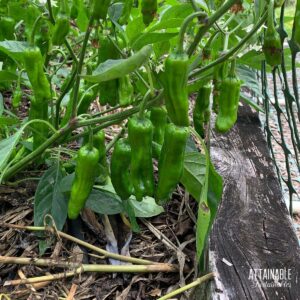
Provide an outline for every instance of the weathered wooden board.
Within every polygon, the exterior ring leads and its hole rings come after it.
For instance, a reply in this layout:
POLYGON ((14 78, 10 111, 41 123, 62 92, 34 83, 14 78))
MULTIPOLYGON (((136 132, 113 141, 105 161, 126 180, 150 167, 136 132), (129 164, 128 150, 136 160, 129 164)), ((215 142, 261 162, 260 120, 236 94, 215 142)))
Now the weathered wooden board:
POLYGON ((218 278, 209 284, 206 295, 211 299, 232 299, 236 300, 249 299, 257 300, 262 299, 300 299, 300 259, 298 242, 287 210, 282 198, 282 194, 278 180, 275 174, 273 165, 257 113, 252 111, 249 106, 244 105, 239 108, 239 115, 237 123, 228 134, 219 134, 212 130, 211 149, 211 156, 215 166, 224 179, 224 191, 217 217, 210 236, 209 257, 210 270, 217 272, 218 278), (288 278, 284 283, 286 287, 281 287, 269 276, 265 278, 260 278, 259 274, 253 275, 255 271, 259 273, 260 269, 264 272, 277 271, 283 269, 287 271, 288 278))

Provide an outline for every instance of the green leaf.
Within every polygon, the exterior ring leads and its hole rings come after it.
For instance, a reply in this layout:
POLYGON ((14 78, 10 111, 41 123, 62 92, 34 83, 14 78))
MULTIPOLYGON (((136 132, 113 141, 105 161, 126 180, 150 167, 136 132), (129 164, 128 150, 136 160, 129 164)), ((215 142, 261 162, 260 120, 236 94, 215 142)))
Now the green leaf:
POLYGON ((170 19, 166 19, 162 20, 157 23, 155 23, 151 26, 147 27, 146 30, 148 32, 152 32, 158 30, 166 29, 171 28, 180 28, 184 19, 185 18, 174 18, 170 19))
POLYGON ((89 208, 95 212, 100 214, 111 215, 117 214, 123 212, 124 210, 123 204, 120 198, 115 194, 110 192, 103 189, 93 189, 91 193, 88 198, 85 206, 89 208))
POLYGON ((169 20, 175 18, 184 18, 193 13, 193 9, 191 5, 191 4, 186 3, 186 4, 173 5, 171 6, 161 13, 161 21, 165 20, 169 20))
POLYGON ((13 59, 22 60, 24 50, 29 46, 27 42, 15 41, 1 41, 0 44, 0 51, 2 51, 13 59))
POLYGON ((203 184, 204 184, 206 164, 205 163, 205 156, 198 152, 186 152, 184 160, 184 169, 183 174, 180 181, 186 189, 193 197, 197 201, 199 202, 202 189, 203 184))
POLYGON ((140 35, 133 43, 132 46, 133 49, 138 50, 142 48, 143 46, 156 43, 161 42, 167 41, 174 37, 178 35, 178 33, 158 33, 148 32, 150 33, 145 33, 140 35))
POLYGON ((144 25, 142 17, 137 17, 139 18, 136 18, 130 22, 128 24, 126 27, 126 34, 129 41, 129 43, 133 43, 136 38, 140 36, 141 32, 145 29, 145 25, 144 25))
MULTIPOLYGON (((46 171, 39 182, 35 195, 34 202, 34 226, 44 226, 44 218, 46 214, 51 215, 53 219, 58 230, 62 229, 65 223, 67 216, 68 205, 68 201, 67 197, 63 194, 60 188, 60 182, 63 177, 63 172, 59 162, 56 162, 51 168, 46 171)), ((42 242, 40 245, 40 255, 49 247, 49 243, 42 242)))
MULTIPOLYGON (((0 141, 0 172, 2 173, 9 159, 19 140, 21 138, 24 127, 23 125, 23 127, 19 129, 16 133, 9 137, 5 139, 0 141)), ((1 179, 0 181, 1 183, 1 179)))
POLYGON ((3 70, 1 71, 0 72, 0 82, 10 82, 18 79, 18 76, 13 72, 8 71, 4 70, 3 70))
POLYGON ((142 201, 136 201, 132 196, 129 200, 131 204, 134 208, 135 213, 136 217, 147 218, 155 216, 160 214, 165 211, 164 210, 162 206, 157 205, 153 197, 144 197, 142 201))
POLYGON ((123 203, 125 212, 126 212, 129 218, 131 225, 132 231, 137 233, 140 232, 140 228, 137 222, 135 213, 134 208, 130 201, 131 200, 124 200, 123 203))
MULTIPOLYGON (((6 117, 2 116, 1 118, 0 116, 0 127, 7 126, 9 126, 17 124, 20 122, 19 119, 10 117, 6 117)), ((1 107, 0 110, 1 111, 1 107)), ((1 116, 1 112, 0 113, 1 116)))
POLYGON ((241 93, 240 96, 240 97, 244 102, 248 104, 257 111, 264 113, 265 113, 264 109, 262 108, 256 103, 245 95, 246 94, 241 93))
POLYGON ((93 73, 93 75, 86 75, 82 77, 89 82, 98 83, 110 80, 119 78, 124 76, 134 71, 140 67, 147 62, 152 52, 152 48, 149 44, 133 55, 126 59, 108 60, 103 63, 99 65, 93 73))
POLYGON ((87 15, 86 10, 84 6, 83 1, 78 1, 79 6, 78 9, 78 14, 76 22, 78 27, 79 28, 81 32, 85 32, 87 28, 89 20, 89 19, 87 15))

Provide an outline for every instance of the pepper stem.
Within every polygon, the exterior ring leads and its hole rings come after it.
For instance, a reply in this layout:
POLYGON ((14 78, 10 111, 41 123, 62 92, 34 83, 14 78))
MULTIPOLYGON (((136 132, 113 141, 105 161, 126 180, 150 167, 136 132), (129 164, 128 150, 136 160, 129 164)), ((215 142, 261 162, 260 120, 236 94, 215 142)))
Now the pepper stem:
POLYGON ((199 11, 191 14, 185 18, 179 32, 177 48, 177 52, 182 53, 183 51, 183 46, 184 36, 188 26, 192 20, 196 17, 200 17, 204 19, 202 20, 203 24, 205 20, 207 16, 207 15, 205 12, 199 11))
POLYGON ((231 76, 235 76, 236 61, 236 59, 234 59, 231 61, 231 65, 229 75, 231 76))
POLYGON ((148 90, 144 96, 143 100, 141 101, 139 113, 139 117, 142 118, 144 116, 146 103, 148 99, 150 94, 151 94, 151 90, 148 90))
POLYGON ((38 23, 39 25, 40 20, 44 18, 44 17, 43 13, 42 15, 39 15, 36 19, 33 25, 32 32, 31 31, 30 41, 31 45, 34 45, 34 41, 35 35, 37 29, 38 23))
POLYGON ((274 0, 269 0, 268 11, 267 28, 268 31, 275 31, 274 20, 274 0))
POLYGON ((89 149, 92 149, 93 147, 93 131, 91 126, 87 127, 89 128, 89 138, 88 145, 89 149))

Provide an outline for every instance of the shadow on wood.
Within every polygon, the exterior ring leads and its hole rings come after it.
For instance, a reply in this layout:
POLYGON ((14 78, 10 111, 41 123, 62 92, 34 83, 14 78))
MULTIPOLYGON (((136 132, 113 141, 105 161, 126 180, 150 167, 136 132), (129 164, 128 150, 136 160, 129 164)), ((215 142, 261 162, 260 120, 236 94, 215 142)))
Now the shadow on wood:
POLYGON ((215 299, 231 299, 235 300, 250 299, 258 300, 263 299, 300 299, 300 259, 298 242, 287 210, 282 198, 282 193, 273 165, 257 113, 252 111, 249 106, 244 105, 239 107, 239 115, 237 123, 231 131, 225 134, 218 134, 212 130, 211 143, 211 155, 213 163, 224 180, 224 190, 216 221, 213 226, 210 238, 209 255, 209 268, 218 274, 218 278, 206 287, 205 296, 200 298, 215 299), (281 269, 286 271, 287 280, 276 282, 271 277, 270 272, 280 272, 281 269))

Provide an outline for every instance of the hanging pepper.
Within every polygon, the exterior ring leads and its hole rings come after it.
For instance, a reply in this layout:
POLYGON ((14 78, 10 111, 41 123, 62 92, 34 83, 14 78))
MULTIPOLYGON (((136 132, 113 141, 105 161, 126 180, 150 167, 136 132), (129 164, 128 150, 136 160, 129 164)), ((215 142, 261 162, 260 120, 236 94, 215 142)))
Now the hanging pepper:
POLYGON ((130 76, 128 75, 125 76, 118 79, 118 96, 119 104, 123 107, 125 107, 131 104, 133 99, 133 91, 134 93, 133 87, 130 80, 130 76))
POLYGON ((172 193, 179 181, 182 175, 183 171, 183 167, 185 150, 187 139, 189 135, 188 127, 179 127, 171 123, 166 126, 164 140, 162 147, 158 165, 158 184, 155 196, 157 203, 161 205, 165 204, 169 199, 172 193))
POLYGON ((112 184, 116 192, 121 199, 124 200, 128 199, 134 192, 132 183, 131 178, 130 170, 131 158, 131 148, 127 139, 121 138, 115 144, 111 159, 111 163, 110 167, 111 171, 111 178, 112 184))
MULTIPOLYGON (((99 91, 100 95, 99 98, 101 106, 102 105, 109 104, 110 106, 114 106, 117 104, 118 100, 118 79, 113 79, 115 80, 111 80, 99 83, 99 91)), ((100 33, 99 36, 98 62, 98 64, 102 63, 109 59, 117 59, 119 58, 119 54, 111 39, 107 38, 109 37, 100 33)))
POLYGON ((180 126, 189 126, 189 116, 188 114, 189 104, 187 86, 189 61, 187 53, 179 52, 175 51, 169 55, 165 62, 165 74, 163 83, 164 87, 165 103, 169 117, 174 124, 180 126))
POLYGON ((13 40, 14 38, 14 31, 15 23, 16 23, 14 19, 10 17, 6 17, 2 16, 0 18, 0 41, 9 40, 13 40))
POLYGON ((71 19, 76 19, 78 16, 79 11, 80 7, 80 0, 73 0, 72 3, 71 9, 70 11, 70 15, 71 19))
POLYGON ((207 83, 207 84, 200 88, 198 92, 197 96, 193 113, 193 117, 194 127, 197 133, 198 133, 203 139, 205 135, 204 132, 204 127, 203 125, 207 123, 209 120, 210 113, 210 109, 209 104, 210 106, 211 83, 207 83))
POLYGON ((35 45, 37 45, 40 49, 41 52, 43 56, 48 53, 49 50, 51 46, 51 26, 48 21, 47 23, 46 21, 42 23, 35 39, 35 45))
POLYGON ((141 10, 144 24, 147 26, 152 22, 156 14, 157 10, 157 0, 142 0, 141 3, 141 10))
POLYGON ((78 115, 82 114, 87 113, 88 110, 92 102, 96 99, 96 95, 92 88, 89 91, 85 92, 86 88, 85 87, 81 89, 80 90, 79 94, 80 98, 80 101, 78 105, 78 115))
POLYGON ((154 107, 151 109, 150 118, 154 128, 153 137, 153 141, 161 145, 163 144, 165 128, 167 124, 167 112, 165 108, 163 107, 154 107))
POLYGON ((69 17, 67 14, 67 9, 68 9, 67 5, 67 0, 62 0, 60 3, 60 8, 58 14, 56 18, 54 27, 53 31, 52 40, 53 45, 59 46, 63 44, 65 39, 68 34, 70 30, 70 26, 69 17))
POLYGON ((297 0, 295 11, 293 26, 292 36, 292 40, 298 47, 298 51, 300 51, 300 0, 297 0))
POLYGON ((225 132, 229 130, 235 123, 237 119, 237 115, 240 92, 241 81, 237 77, 235 73, 235 61, 232 61, 231 68, 228 77, 223 80, 221 84, 220 93, 219 112, 216 121, 216 127, 217 131, 221 132, 225 132))
MULTIPOLYGON (((29 114, 30 119, 41 119, 47 121, 48 119, 48 102, 51 97, 50 85, 46 76, 44 73, 43 66, 44 63, 42 55, 38 47, 28 47, 23 51, 23 56, 25 67, 29 80, 31 84, 34 96, 31 102, 29 114)), ((40 144, 44 142, 47 137, 48 132, 48 128, 45 124, 37 123, 32 125, 33 132, 33 149, 36 149, 40 144)))
POLYGON ((76 219, 85 205, 85 203, 92 190, 95 180, 97 173, 97 168, 95 168, 99 160, 99 151, 90 143, 81 147, 78 152, 76 168, 75 169, 75 178, 72 184, 71 193, 68 205, 68 215, 69 219, 76 219))
POLYGON ((93 0, 92 13, 93 16, 96 20, 101 19, 106 20, 108 9, 110 5, 111 0, 93 0))
POLYGON ((281 64, 282 56, 282 46, 280 36, 278 32, 276 30, 274 24, 274 0, 270 0, 270 2, 268 6, 268 12, 267 29, 265 33, 263 45, 263 50, 265 57, 266 62, 272 67, 276 66, 280 64, 281 64))
POLYGON ((123 4, 123 8, 122 13, 118 21, 119 24, 122 25, 127 24, 131 13, 131 11, 133 4, 133 0, 124 0, 123 4))
POLYGON ((128 123, 128 135, 132 153, 131 158, 131 176, 135 194, 137 200, 141 201, 144 196, 152 196, 154 191, 154 179, 153 175, 152 154, 152 146, 153 126, 150 120, 146 118, 137 116, 131 118, 128 123))

